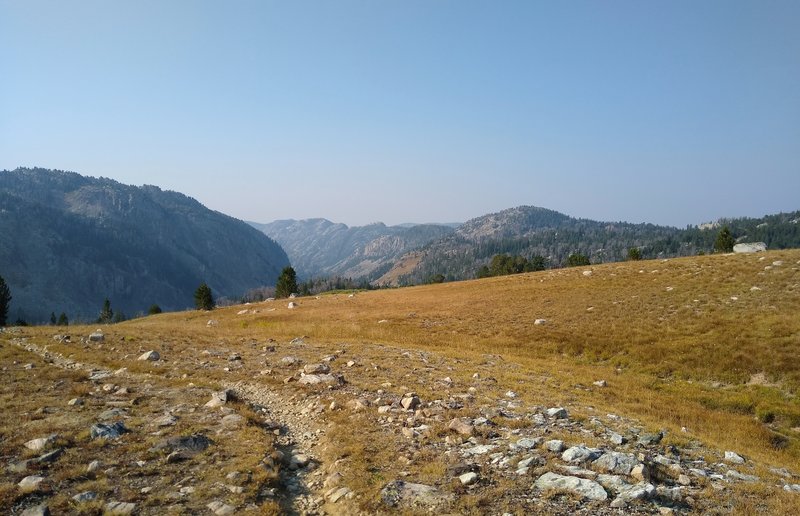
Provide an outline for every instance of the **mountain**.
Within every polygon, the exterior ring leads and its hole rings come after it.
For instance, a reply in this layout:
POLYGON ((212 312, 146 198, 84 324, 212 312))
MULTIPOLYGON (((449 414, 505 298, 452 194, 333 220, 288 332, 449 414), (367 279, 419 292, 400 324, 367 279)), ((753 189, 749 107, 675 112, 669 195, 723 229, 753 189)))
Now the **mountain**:
POLYGON ((396 285, 423 283, 435 275, 443 275, 448 281, 473 278, 479 267, 487 264, 495 254, 511 254, 529 257, 536 255, 543 256, 550 267, 564 266, 570 254, 579 253, 588 256, 592 263, 599 263, 625 260, 630 247, 638 247, 644 258, 687 256, 712 252, 718 228, 726 224, 739 242, 764 241, 770 249, 800 247, 800 211, 757 218, 721 219, 715 223, 683 229, 651 224, 635 224, 623 222, 605 222, 574 218, 555 211, 533 206, 521 206, 469 220, 447 236, 402 256, 386 274, 376 280, 375 284, 396 285))
POLYGON ((9 315, 12 320, 21 317, 31 321, 44 321, 51 312, 65 312, 71 320, 96 318, 105 298, 109 298, 113 309, 131 315, 146 310, 154 302, 167 311, 193 306, 193 292, 201 282, 207 282, 216 296, 238 296, 255 287, 274 284, 281 269, 289 263, 286 253, 270 238, 241 221, 209 209, 190 197, 153 186, 128 186, 109 179, 85 177, 75 173, 54 170, 21 168, 0 173, 0 273, 9 285, 13 298, 9 315))
POLYGON ((446 225, 426 224, 406 226, 387 226, 382 223, 351 227, 324 219, 309 219, 305 220, 280 220, 265 224, 249 223, 278 242, 287 252, 299 276, 303 278, 326 276, 373 279, 378 278, 391 267, 400 256, 409 251, 420 247, 453 233, 454 229, 446 225))

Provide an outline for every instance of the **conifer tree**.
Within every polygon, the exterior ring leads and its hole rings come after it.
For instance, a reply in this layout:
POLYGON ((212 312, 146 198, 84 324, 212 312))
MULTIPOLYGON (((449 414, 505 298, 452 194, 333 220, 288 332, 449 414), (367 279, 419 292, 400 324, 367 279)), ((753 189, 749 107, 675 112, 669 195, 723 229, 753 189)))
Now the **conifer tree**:
POLYGON ((68 326, 69 322, 67 316, 64 312, 62 312, 59 317, 57 323, 58 326, 68 326))
POLYGON ((56 325, 57 321, 56 317, 54 312, 51 312, 50 319, 50 325, 56 325))
POLYGON ((735 244, 735 239, 734 239, 728 226, 724 226, 720 231, 717 236, 714 246, 716 252, 721 253, 728 253, 732 252, 735 244))
POLYGON ((276 298, 284 298, 289 297, 291 293, 296 293, 298 289, 296 278, 296 272, 291 266, 287 266, 282 271, 277 281, 275 295, 276 298))
POLYGON ((5 281, 1 275, 0 277, 0 327, 4 327, 7 323, 7 319, 8 311, 12 297, 9 289, 5 281))
POLYGON ((114 313, 111 307, 110 301, 107 297, 103 302, 103 307, 99 315, 97 322, 101 324, 109 324, 113 321, 114 313))
POLYGON ((213 297, 212 292, 209 286, 204 282, 197 289, 194 294, 195 305, 198 310, 212 310, 214 307, 214 301, 213 297))

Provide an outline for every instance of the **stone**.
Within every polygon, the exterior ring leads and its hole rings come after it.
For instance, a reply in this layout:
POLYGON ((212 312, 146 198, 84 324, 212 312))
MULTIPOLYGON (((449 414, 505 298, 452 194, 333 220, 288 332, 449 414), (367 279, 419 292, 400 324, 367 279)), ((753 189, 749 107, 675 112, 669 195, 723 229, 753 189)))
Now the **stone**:
POLYGON ((594 467, 601 471, 619 475, 629 475, 634 467, 640 462, 634 455, 625 453, 615 452, 607 452, 592 463, 594 467))
POLYGON ((323 484, 323 487, 328 489, 336 487, 340 485, 344 478, 342 474, 338 472, 334 472, 326 478, 323 484))
POLYGON ((300 362, 300 361, 297 357, 293 356, 285 356, 279 361, 280 365, 290 367, 300 362))
POLYGON ((568 419, 568 414, 567 410, 561 407, 556 407, 547 409, 547 416, 556 419, 568 419))
POLYGON ((654 485, 646 482, 641 482, 633 485, 625 485, 618 490, 617 498, 627 502, 635 500, 649 499, 656 493, 656 489, 654 485))
POLYGON ((361 398, 351 400, 347 403, 347 407, 351 410, 357 412, 366 410, 370 406, 370 402, 368 400, 361 398))
POLYGON ((534 325, 545 325, 547 322, 547 320, 545 319, 535 319, 534 321, 534 325))
POLYGON ((497 448, 499 446, 492 444, 486 444, 482 445, 478 445, 464 450, 463 449, 462 454, 467 455, 482 455, 487 453, 497 448))
POLYGON ((598 483, 592 480, 569 476, 560 475, 552 472, 547 472, 538 478, 534 484, 534 488, 544 492, 552 490, 565 491, 575 494, 586 500, 599 501, 606 500, 608 495, 604 488, 598 483))
POLYGON ((560 440, 550 440, 545 442, 545 448, 549 451, 557 453, 561 453, 565 448, 564 441, 560 440))
POLYGON ((614 443, 612 444, 620 445, 624 444, 627 440, 624 436, 615 432, 611 431, 612 432, 609 432, 607 436, 610 442, 614 443))
POLYGON ((89 335, 89 341, 92 342, 103 342, 104 340, 104 334, 98 330, 98 331, 94 332, 89 335))
POLYGON ((73 398, 68 401, 68 405, 71 406, 81 406, 85 403, 83 399, 81 398, 73 398))
POLYGON ((728 470, 725 475, 726 478, 733 480, 748 482, 757 482, 759 479, 759 477, 751 475, 743 474, 737 471, 733 470, 728 470))
POLYGON ((40 456, 32 461, 33 462, 41 464, 47 464, 55 462, 64 452, 64 448, 58 448, 40 456))
POLYGON ((80 503, 91 501, 95 500, 97 497, 97 493, 92 491, 84 491, 73 496, 72 498, 75 502, 80 503))
POLYGON ((150 451, 158 451, 167 450, 171 452, 178 451, 183 451, 191 453, 198 453, 203 451, 215 442, 201 434, 192 434, 187 436, 178 436, 169 438, 161 441, 154 446, 150 451))
POLYGON ((50 516, 51 512, 49 511, 49 507, 45 504, 40 504, 26 509, 21 512, 19 516, 50 516))
POLYGON ((644 464, 640 463, 635 466, 631 469, 630 476, 640 481, 645 481, 649 480, 650 476, 650 472, 648 467, 644 464))
POLYGON ((288 309, 294 309, 299 306, 298 305, 296 302, 289 302, 287 306, 288 309))
POLYGON ((55 442, 57 438, 57 434, 52 434, 52 435, 31 440, 23 444, 25 447, 33 451, 41 451, 55 442))
POLYGON ((766 251, 767 247, 764 242, 754 242, 752 243, 743 243, 735 244, 733 248, 733 253, 753 253, 766 251))
POLYGON ((736 453, 732 451, 724 451, 724 461, 734 464, 743 464, 745 461, 745 459, 736 453))
POLYGON ((467 436, 471 436, 474 431, 474 427, 469 423, 463 419, 459 418, 455 418, 450 421, 448 425, 448 429, 456 432, 461 435, 467 436))
POLYGON ((790 492, 800 493, 800 484, 785 484, 783 488, 785 491, 790 492))
POLYGON ((351 493, 351 490, 346 487, 342 487, 338 488, 335 488, 325 494, 327 499, 330 503, 337 503, 341 499, 345 497, 351 493))
POLYGON ((583 445, 569 447, 562 455, 562 460, 569 463, 576 464, 594 461, 601 456, 602 451, 598 449, 590 449, 583 445))
POLYGON ((17 485, 22 493, 30 493, 46 489, 44 485, 45 477, 34 475, 24 477, 17 485))
POLYGON ((232 392, 228 390, 224 390, 217 392, 213 393, 211 399, 204 406, 210 408, 215 408, 226 404, 232 397, 232 392))
POLYGON ((303 372, 306 374, 324 374, 330 372, 330 365, 323 363, 317 364, 308 364, 303 367, 303 372))
POLYGON ((215 515, 220 516, 224 516, 234 514, 236 510, 233 506, 224 503, 220 501, 214 501, 206 505, 207 508, 212 511, 215 515))
POLYGON ((101 464, 99 460, 94 460, 87 465, 87 470, 86 468, 87 473, 91 473, 95 472, 99 469, 101 464))
POLYGON ((415 395, 411 395, 405 397, 401 399, 401 405, 404 409, 408 410, 412 410, 419 406, 421 402, 419 398, 415 395))
POLYGON ((302 453, 298 453, 291 456, 290 461, 290 469, 298 469, 306 467, 310 462, 310 457, 302 453))
POLYGON ((213 320, 208 320, 207 325, 209 327, 217 326, 219 321, 211 319, 213 320))
POLYGON ((329 385, 337 385, 342 383, 341 378, 337 376, 329 374, 304 374, 298 381, 299 384, 310 385, 324 384, 329 385))
POLYGON ((440 493, 437 488, 429 485, 405 482, 401 480, 396 480, 386 485, 380 492, 380 496, 383 503, 389 507, 396 507, 402 504, 411 506, 415 505, 428 507, 435 506, 447 501, 449 497, 440 493))
POLYGON ((605 380, 600 380, 593 382, 594 383, 592 384, 598 387, 606 387, 607 385, 607 381, 605 380))
POLYGON ((112 424, 98 423, 91 427, 90 434, 92 439, 100 438, 109 439, 116 439, 128 431, 128 430, 122 421, 118 421, 112 424))
POLYGON ((228 414, 222 418, 221 422, 223 426, 231 428, 240 426, 244 424, 246 420, 245 417, 238 414, 228 414))
POLYGON ((543 439, 541 438, 522 438, 517 441, 509 445, 509 448, 513 450, 529 450, 539 446, 543 439))
POLYGON ((593 273, 593 271, 589 270, 584 270, 582 273, 583 276, 588 277, 592 275, 593 273))
POLYGON ((160 427, 171 426, 175 425, 179 419, 177 417, 170 414, 165 414, 159 417, 158 417, 151 422, 152 425, 160 427))
POLYGON ((151 350, 146 352, 139 356, 137 360, 142 361, 157 361, 160 359, 160 355, 157 351, 151 350))
POLYGON ((471 485, 477 482, 479 478, 478 474, 474 472, 468 472, 459 476, 459 480, 462 485, 471 485))
POLYGON ((662 439, 664 435, 662 431, 654 434, 647 434, 647 433, 640 435, 639 439, 637 440, 637 444, 645 446, 654 445, 659 443, 662 439))

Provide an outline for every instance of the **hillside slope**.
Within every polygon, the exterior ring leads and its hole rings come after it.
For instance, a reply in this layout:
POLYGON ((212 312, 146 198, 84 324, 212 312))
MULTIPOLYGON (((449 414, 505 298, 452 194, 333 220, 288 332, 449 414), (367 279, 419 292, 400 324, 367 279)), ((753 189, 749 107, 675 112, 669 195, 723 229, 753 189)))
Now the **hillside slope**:
POLYGON ((431 224, 419 225, 387 226, 381 223, 353 227, 323 219, 279 220, 267 224, 249 223, 278 242, 286 251, 299 275, 304 278, 327 276, 337 276, 347 278, 364 278, 370 281, 380 276, 404 253, 452 233, 453 227, 431 224))
POLYGON ((96 317, 105 297, 109 298, 114 309, 132 315, 157 302, 165 311, 193 306, 193 292, 201 282, 206 281, 217 296, 237 296, 254 287, 275 283, 279 270, 290 262, 283 250, 269 238, 240 221, 206 208, 195 200, 175 192, 163 191, 153 186, 133 187, 103 178, 95 179, 68 172, 22 168, 0 172, 0 272, 11 288, 13 299, 9 316, 13 321, 18 317, 32 321, 44 321, 51 312, 65 312, 72 320, 96 317))

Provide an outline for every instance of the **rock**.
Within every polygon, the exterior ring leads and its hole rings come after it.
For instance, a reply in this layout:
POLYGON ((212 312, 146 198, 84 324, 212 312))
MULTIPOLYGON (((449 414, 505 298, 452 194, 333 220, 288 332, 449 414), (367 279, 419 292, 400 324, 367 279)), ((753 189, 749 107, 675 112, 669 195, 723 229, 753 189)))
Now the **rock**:
POLYGON ((401 480, 397 480, 390 483, 381 490, 380 495, 384 504, 390 507, 396 507, 402 504, 407 505, 435 506, 448 500, 449 497, 441 494, 435 487, 423 484, 412 483, 408 483, 401 480))
POLYGON ((450 421, 448 425, 448 429, 456 432, 461 435, 467 436, 471 436, 474 432, 474 428, 471 424, 460 418, 455 418, 450 421))
POLYGON ((649 480, 650 476, 650 472, 648 467, 644 464, 639 463, 631 469, 630 476, 640 481, 645 481, 649 480))
POLYGON ((743 464, 745 461, 745 459, 736 453, 732 451, 724 451, 724 461, 734 464, 743 464))
POLYGON ((523 438, 509 445, 510 450, 530 450, 540 445, 543 439, 541 438, 523 438))
POLYGON ((90 342, 103 342, 104 340, 104 334, 98 330, 98 331, 95 332, 90 334, 88 338, 90 342))
POLYGON ((218 325, 218 321, 216 320, 208 320, 207 325, 209 327, 217 326, 218 325))
POLYGON ((160 427, 171 426, 177 424, 178 418, 170 414, 165 414, 155 419, 151 423, 152 425, 160 427))
POLYGON ((340 485, 344 478, 342 474, 338 472, 334 472, 326 478, 323 484, 323 487, 328 489, 336 487, 340 485))
POLYGON ((83 399, 81 398, 73 398, 68 401, 68 405, 71 406, 81 406, 85 403, 83 399))
POLYGON ((234 514, 236 510, 233 506, 224 503, 220 501, 214 501, 206 505, 207 508, 212 511, 215 515, 220 516, 224 516, 234 514))
POLYGON ((631 454, 616 452, 607 452, 593 462, 593 466, 599 470, 619 475, 629 475, 633 469, 639 462, 635 456, 631 454))
POLYGON ((41 451, 55 442, 57 438, 57 434, 52 434, 52 435, 31 440, 25 443, 24 446, 29 449, 33 451, 41 451))
POLYGON ((289 302, 287 306, 288 309, 293 309, 297 307, 299 305, 295 302, 289 302))
POLYGON ((26 509, 20 513, 20 516, 50 516, 49 507, 45 504, 40 504, 42 505, 37 505, 26 509))
POLYGON ((471 485, 477 482, 479 478, 478 474, 474 472, 468 472, 459 476, 459 480, 462 485, 471 485))
POLYGON ((128 432, 128 431, 123 422, 119 421, 112 424, 98 423, 92 426, 90 432, 92 439, 100 438, 111 439, 117 439, 124 433, 128 432))
POLYGON ((222 418, 221 422, 223 426, 232 428, 237 427, 245 423, 246 419, 242 416, 238 414, 228 414, 222 418))
POLYGON ((545 325, 547 322, 547 320, 545 319, 535 319, 534 324, 535 325, 545 325))
POLYGON ((300 361, 297 357, 293 356, 285 356, 279 361, 280 365, 290 367, 295 365, 299 363, 300 361))
POLYGON ((593 461, 600 457, 602 453, 602 451, 598 449, 590 449, 583 445, 569 447, 562 455, 562 460, 572 464, 576 464, 593 461))
POLYGON ((760 479, 756 476, 744 474, 734 470, 728 470, 725 475, 726 478, 733 480, 749 482, 756 482, 760 479))
POLYGON ((87 469, 86 468, 87 473, 91 473, 95 472, 99 469, 101 464, 99 460, 94 460, 88 464, 87 469))
POLYGON ((224 390, 217 392, 213 393, 211 398, 205 405, 205 407, 213 408, 221 406, 225 404, 232 399, 232 392, 228 390, 224 390))
POLYGON ((97 493, 92 491, 85 491, 80 493, 73 496, 72 498, 75 502, 80 503, 91 501, 95 500, 97 497, 97 493))
POLYGON ((401 405, 404 409, 408 410, 412 410, 419 406, 421 402, 419 398, 415 395, 408 395, 401 399, 401 405))
POLYGON ((45 477, 33 475, 24 477, 17 485, 22 493, 30 493, 42 490, 45 490, 45 484, 44 486, 45 477))
POLYGON ((303 375, 298 381, 299 384, 310 385, 324 384, 331 385, 339 385, 342 383, 342 379, 338 376, 333 375, 329 374, 321 374, 319 375, 311 374, 309 375, 303 375))
POLYGON ((583 276, 587 277, 592 275, 593 273, 593 271, 589 270, 584 270, 582 273, 583 276))
POLYGON ((464 450, 462 452, 463 455, 482 455, 487 453, 497 448, 499 446, 492 444, 486 444, 482 445, 478 445, 464 450))
POLYGON ((556 419, 568 419, 568 414, 567 410, 561 407, 556 407, 554 408, 549 408, 546 413, 550 417, 556 419))
POLYGON ((617 498, 627 502, 635 500, 648 499, 652 497, 656 493, 656 489, 654 485, 646 482, 641 482, 634 485, 626 485, 618 490, 617 498))
POLYGON ((542 465, 547 462, 542 458, 538 456, 532 456, 525 459, 521 460, 517 463, 517 469, 525 469, 534 466, 542 465))
POLYGON ((613 444, 620 445, 624 444, 627 440, 625 437, 615 432, 611 431, 612 432, 609 432, 607 438, 608 436, 609 441, 613 443, 613 444))
POLYGON ((193 435, 172 437, 161 441, 154 446, 150 451, 156 451, 167 450, 172 452, 177 451, 183 451, 191 453, 198 453, 206 449, 215 442, 201 434, 191 434, 193 435))
POLYGON ((783 488, 785 491, 790 492, 800 493, 800 484, 785 484, 783 488))
POLYGON ((310 457, 304 454, 298 453, 299 454, 292 455, 290 459, 290 469, 300 469, 306 467, 310 461, 310 457))
POLYGON ((351 490, 346 487, 342 487, 338 488, 334 488, 326 493, 326 496, 325 496, 330 503, 337 503, 339 500, 348 495, 351 494, 351 490))
POLYGON ((137 360, 142 361, 157 361, 160 359, 160 355, 157 351, 151 350, 150 350, 139 356, 137 360))
POLYGON ((365 399, 361 398, 351 400, 347 403, 347 407, 351 410, 357 412, 366 410, 370 405, 370 401, 365 399))
POLYGON ((602 486, 595 481, 571 476, 565 476, 550 472, 548 472, 539 477, 534 484, 534 488, 543 491, 557 490, 569 492, 579 496, 583 499, 600 501, 608 499, 608 494, 602 486))
POLYGON ((664 435, 662 431, 654 434, 642 434, 637 441, 637 444, 645 446, 654 445, 659 443, 662 439, 664 435))
POLYGON ((512 399, 517 397, 518 395, 517 393, 511 390, 510 390, 505 393, 505 396, 512 399))
POLYGON ((44 454, 40 456, 32 461, 33 462, 41 464, 47 464, 55 462, 59 457, 63 454, 64 450, 63 448, 58 448, 54 450, 44 454))
POLYGON ((324 374, 330 372, 330 365, 323 363, 317 364, 308 364, 303 367, 303 372, 306 374, 324 374))
POLYGON ((545 448, 551 452, 560 453, 565 449, 565 443, 561 440, 550 440, 545 443, 545 448))
POLYGON ((598 387, 606 387, 607 385, 607 384, 606 380, 600 380, 593 382, 594 383, 592 384, 598 387))
POLYGON ((753 243, 743 243, 735 244, 733 248, 733 253, 753 253, 766 251, 767 247, 764 242, 755 242, 753 243))

